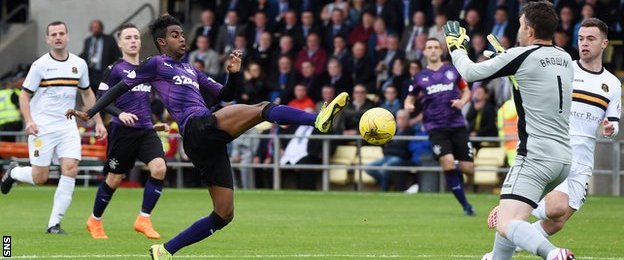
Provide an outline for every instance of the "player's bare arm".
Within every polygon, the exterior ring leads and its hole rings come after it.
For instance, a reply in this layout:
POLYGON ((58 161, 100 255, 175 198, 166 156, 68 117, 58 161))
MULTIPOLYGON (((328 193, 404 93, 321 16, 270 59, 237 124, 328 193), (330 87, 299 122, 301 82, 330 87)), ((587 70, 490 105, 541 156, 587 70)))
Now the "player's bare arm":
POLYGON ((19 97, 20 110, 24 118, 25 126, 25 131, 30 135, 36 135, 38 132, 38 128, 36 124, 33 120, 30 111, 30 101, 32 97, 32 93, 22 90, 19 97))
POLYGON ((414 103, 416 99, 415 96, 409 95, 408 95, 405 100, 404 103, 404 109, 406 109, 409 113, 413 112, 415 108, 414 103))
POLYGON ((466 87, 460 90, 462 95, 460 99, 457 99, 451 100, 451 106, 453 107, 461 110, 469 101, 471 97, 471 92, 468 87, 466 87))
MULTIPOLYGON (((99 114, 96 114, 93 118, 96 124, 95 130, 96 132, 96 136, 101 139, 105 139, 107 135, 107 131, 99 114)), ((96 100, 94 94, 89 88, 83 90, 79 90, 83 100, 84 100, 85 106, 90 107, 94 105, 96 100)))

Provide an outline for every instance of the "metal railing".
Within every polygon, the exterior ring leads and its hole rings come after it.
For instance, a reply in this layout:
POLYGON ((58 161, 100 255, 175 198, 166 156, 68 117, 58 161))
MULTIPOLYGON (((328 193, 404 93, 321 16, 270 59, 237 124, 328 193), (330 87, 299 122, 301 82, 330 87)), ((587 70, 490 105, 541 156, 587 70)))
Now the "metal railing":
POLYGON ((8 21, 18 15, 20 11, 25 11, 26 15, 26 21, 29 21, 29 14, 28 5, 26 4, 21 4, 16 7, 4 17, 3 18, 0 22, 0 42, 1 40, 4 35, 8 30, 8 21))
POLYGON ((144 10, 147 9, 149 10, 150 18, 149 20, 152 21, 156 18, 156 12, 154 7, 149 3, 144 3, 146 4, 141 5, 137 10, 130 15, 123 21, 118 25, 116 26, 114 30, 110 32, 110 35, 115 35, 116 32, 125 24, 131 21, 137 16, 144 10))
MULTIPOLYGON (((280 165, 280 152, 282 139, 286 139, 299 138, 300 136, 289 134, 268 135, 258 134, 243 134, 250 139, 256 138, 261 139, 273 139, 273 162, 269 164, 241 163, 232 163, 233 168, 273 169, 273 189, 278 190, 282 188, 281 180, 282 174, 282 170, 322 170, 322 191, 329 191, 330 187, 330 181, 329 174, 330 169, 345 169, 359 173, 355 180, 356 190, 362 190, 364 183, 362 179, 363 170, 377 170, 402 171, 414 173, 421 172, 440 172, 442 167, 436 166, 372 166, 362 164, 360 151, 364 140, 358 135, 351 136, 339 135, 312 135, 307 138, 312 139, 318 139, 322 140, 322 164, 316 164, 280 165), (357 151, 358 163, 353 165, 330 164, 330 141, 343 141, 354 142, 357 147, 357 151)), ((620 180, 623 173, 621 169, 621 162, 620 158, 624 141, 599 138, 596 143, 605 143, 612 144, 611 169, 594 169, 593 173, 597 175, 611 175, 612 196, 620 196, 621 190, 620 180)), ((183 168, 190 168, 194 167, 191 162, 176 159, 167 161, 168 166, 176 170, 176 179, 177 187, 183 188, 182 172, 183 168)), ((424 141, 428 140, 428 136, 395 136, 392 140, 424 141)), ((479 142, 491 142, 498 143, 502 141, 499 137, 471 137, 469 140, 479 142)), ((14 132, 4 132, 0 131, 0 136, 17 136, 19 140, 25 140, 26 133, 22 131, 14 132)), ((508 168, 500 167, 496 170, 500 173, 506 173, 508 168)), ((181 138, 178 134, 169 135, 169 137, 181 138)), ((87 133, 82 136, 92 136, 92 133, 87 133)), ((92 165, 84 169, 93 170, 92 165)), ((178 141, 178 147, 181 147, 182 143, 178 141)), ((143 165, 141 162, 136 165, 143 165)))

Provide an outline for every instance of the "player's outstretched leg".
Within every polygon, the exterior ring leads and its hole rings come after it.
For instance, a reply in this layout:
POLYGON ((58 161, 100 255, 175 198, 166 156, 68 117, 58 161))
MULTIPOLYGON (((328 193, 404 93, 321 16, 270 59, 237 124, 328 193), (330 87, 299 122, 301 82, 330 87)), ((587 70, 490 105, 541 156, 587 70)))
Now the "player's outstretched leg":
POLYGON ((343 92, 336 97, 333 101, 325 105, 318 114, 309 113, 292 107, 281 105, 277 105, 267 102, 251 105, 238 104, 225 107, 213 113, 217 119, 219 128, 235 138, 262 121, 266 121, 277 124, 284 125, 307 125, 314 126, 322 132, 327 132, 331 127, 335 116, 344 109, 349 100, 349 95, 343 92))
POLYGON ((166 165, 164 159, 160 158, 155 158, 148 163, 151 175, 148 179, 145 184, 143 198, 142 208, 134 224, 135 231, 142 233, 149 239, 160 239, 160 235, 153 227, 151 220, 151 213, 159 199, 162 192, 163 184, 166 172, 166 165))
POLYGON ((102 218, 105 210, 112 199, 113 195, 117 188, 120 184, 123 178, 123 174, 115 174, 109 172, 107 175, 106 180, 101 183, 97 190, 94 202, 93 210, 86 223, 86 227, 89 232, 94 239, 106 239, 109 237, 105 234, 104 230, 102 218))

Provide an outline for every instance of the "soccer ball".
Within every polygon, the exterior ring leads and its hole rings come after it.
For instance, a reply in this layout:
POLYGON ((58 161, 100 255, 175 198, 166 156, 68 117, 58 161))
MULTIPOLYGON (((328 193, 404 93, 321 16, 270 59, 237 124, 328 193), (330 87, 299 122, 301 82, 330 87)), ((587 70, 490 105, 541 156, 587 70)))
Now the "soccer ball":
POLYGON ((359 130, 362 137, 369 143, 375 145, 382 145, 388 142, 396 133, 396 124, 394 116, 388 110, 381 108, 372 108, 365 112, 362 116, 359 122, 359 130))

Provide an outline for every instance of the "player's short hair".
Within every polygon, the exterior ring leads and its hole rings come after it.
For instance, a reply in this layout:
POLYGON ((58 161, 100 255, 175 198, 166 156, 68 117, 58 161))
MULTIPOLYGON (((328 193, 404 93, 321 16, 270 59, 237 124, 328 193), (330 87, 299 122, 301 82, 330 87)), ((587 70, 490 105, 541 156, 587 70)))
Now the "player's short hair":
POLYGON ((138 29, 138 28, 135 24, 131 23, 125 23, 118 27, 117 37, 118 39, 123 31, 123 30, 131 28, 139 30, 138 29))
POLYGON ((529 2, 522 10, 521 15, 524 13, 526 25, 532 27, 535 31, 535 38, 543 40, 551 40, 556 29, 558 24, 558 17, 552 3, 545 1, 538 1, 534 2, 529 2))
POLYGON ((63 25, 65 28, 65 32, 68 33, 68 28, 66 24, 64 22, 60 21, 54 21, 50 23, 46 26, 46 37, 49 33, 49 28, 52 26, 63 25))
POLYGON ((442 43, 441 42, 438 38, 432 37, 428 37, 430 38, 427 38, 426 42, 433 41, 435 41, 439 43, 441 47, 442 43))
POLYGON ((179 20, 172 16, 166 13, 157 19, 149 26, 151 35, 152 35, 153 41, 158 50, 160 51, 160 47, 157 41, 158 38, 165 38, 166 36, 166 32, 168 27, 174 25, 181 26, 181 22, 179 20))
POLYGON ((583 20, 581 24, 581 27, 597 27, 600 31, 601 32, 604 39, 608 38, 608 25, 601 20, 596 18, 589 18, 584 20, 583 20))

